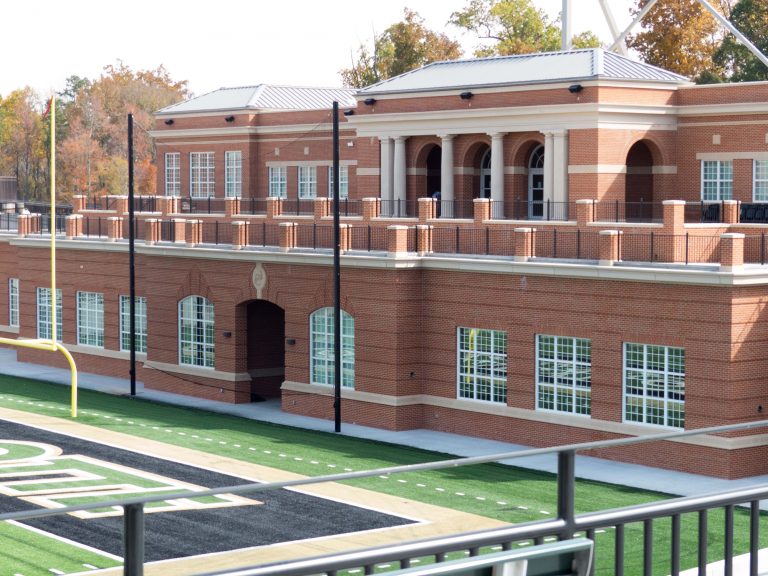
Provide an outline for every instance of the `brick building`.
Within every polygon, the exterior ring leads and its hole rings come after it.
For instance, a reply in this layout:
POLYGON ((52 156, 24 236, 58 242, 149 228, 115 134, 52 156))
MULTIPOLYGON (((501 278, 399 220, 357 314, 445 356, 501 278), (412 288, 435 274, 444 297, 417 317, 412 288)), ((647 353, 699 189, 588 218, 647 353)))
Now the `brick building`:
MULTIPOLYGON (((392 429, 427 428, 539 446, 603 439, 761 419, 768 400, 765 309, 768 304, 765 229, 768 212, 768 83, 698 86, 677 75, 597 49, 438 63, 358 91, 270 86, 222 89, 157 112, 158 197, 136 199, 139 377, 148 387, 233 402, 280 396, 285 411, 331 419, 333 367, 331 172, 331 101, 341 102, 342 396, 344 421, 392 429)), ((127 375, 127 197, 109 197, 96 206, 80 197, 63 225, 58 267, 61 295, 60 334, 83 371, 127 375)), ((31 214, 1 237, 0 333, 22 338, 51 337, 46 220, 31 214)), ((598 454, 664 467, 731 477, 768 473, 766 437, 759 431, 735 437, 713 436, 659 444, 657 449, 598 454)), ((19 358, 44 363, 64 362, 46 353, 22 349, 19 358)))

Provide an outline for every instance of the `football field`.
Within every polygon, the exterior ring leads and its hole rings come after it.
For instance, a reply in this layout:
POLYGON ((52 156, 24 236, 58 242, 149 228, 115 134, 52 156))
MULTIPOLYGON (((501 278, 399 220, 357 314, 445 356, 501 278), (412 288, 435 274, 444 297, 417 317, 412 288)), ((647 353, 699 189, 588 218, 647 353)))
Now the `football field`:
MULTIPOLYGON (((250 497, 231 495, 163 501, 145 508, 147 574, 185 574, 289 559, 500 525, 499 521, 349 486, 329 483, 298 488, 259 492, 250 497)), ((301 477, 292 473, 189 448, 84 425, 70 420, 0 408, 0 513, 42 508, 53 508, 110 499, 216 488, 254 482, 271 482, 301 477)), ((0 573, 25 576, 75 573, 120 574, 122 548, 122 509, 102 508, 80 513, 56 516, 4 525, 3 539, 17 553, 3 553, 0 573), (23 551, 27 548, 38 550, 31 557, 23 551)))

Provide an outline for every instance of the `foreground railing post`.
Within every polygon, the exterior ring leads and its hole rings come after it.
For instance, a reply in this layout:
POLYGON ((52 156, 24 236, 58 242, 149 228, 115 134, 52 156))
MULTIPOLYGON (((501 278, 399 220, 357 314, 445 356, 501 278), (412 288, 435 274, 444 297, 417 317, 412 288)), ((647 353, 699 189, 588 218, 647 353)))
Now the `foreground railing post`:
POLYGON ((564 521, 565 525, 559 535, 560 540, 572 539, 575 529, 575 451, 571 450, 567 450, 558 453, 557 500, 557 508, 558 518, 564 521))
POLYGON ((139 503, 124 506, 124 526, 123 530, 124 548, 124 565, 123 572, 124 576, 143 576, 144 552, 145 548, 144 531, 145 526, 144 519, 143 504, 139 503))

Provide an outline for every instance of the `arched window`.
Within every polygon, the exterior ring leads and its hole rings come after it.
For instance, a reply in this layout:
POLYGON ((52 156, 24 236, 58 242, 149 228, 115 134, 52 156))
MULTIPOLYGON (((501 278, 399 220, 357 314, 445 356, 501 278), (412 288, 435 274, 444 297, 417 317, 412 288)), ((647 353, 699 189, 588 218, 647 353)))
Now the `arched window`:
POLYGON ((180 301, 178 314, 179 320, 179 364, 211 368, 214 368, 214 309, 212 303, 204 297, 192 295, 187 297, 180 301))
MULTIPOLYGON (((311 314, 310 319, 310 379, 312 384, 319 384, 334 385, 334 308, 327 307, 318 310, 311 314)), ((341 356, 342 360, 341 381, 343 387, 354 388, 354 318, 342 310, 341 341, 341 356)))
POLYGON ((545 150, 543 145, 539 145, 533 152, 530 157, 529 168, 536 169, 544 169, 544 152, 545 150))

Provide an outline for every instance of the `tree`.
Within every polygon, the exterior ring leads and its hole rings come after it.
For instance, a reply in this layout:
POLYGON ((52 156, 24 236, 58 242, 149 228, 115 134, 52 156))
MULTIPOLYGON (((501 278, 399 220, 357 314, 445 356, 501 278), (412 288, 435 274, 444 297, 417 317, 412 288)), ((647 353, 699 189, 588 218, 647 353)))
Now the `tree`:
MULTIPOLYGON (((627 37, 627 46, 636 51, 645 62, 677 73, 690 78, 719 76, 722 72, 721 68, 714 63, 713 56, 723 36, 721 27, 712 15, 697 0, 659 0, 644 18, 641 33, 627 37)), ((729 10, 732 0, 721 0, 713 5, 726 15, 729 10)), ((647 4, 648 0, 639 0, 632 11, 635 15, 647 4)))
MULTIPOLYGON (((727 79, 734 82, 768 80, 768 68, 761 62, 742 44, 731 34, 727 34, 715 53, 713 58, 716 64, 723 70, 727 79)), ((739 31, 743 34, 764 54, 768 51, 768 5, 762 0, 740 0, 732 9, 730 20, 739 31)))
MULTIPOLYGON (((559 50, 561 46, 561 31, 557 20, 550 22, 546 13, 533 5, 532 0, 470 0, 469 4, 462 10, 452 14, 448 23, 474 33, 482 40, 491 40, 492 44, 479 47, 475 50, 475 55, 479 57, 498 55, 520 54, 559 50)), ((601 44, 593 32, 586 32, 574 37, 574 46, 578 48, 596 47, 601 44)))
POLYGON ((420 67, 435 61, 458 59, 462 55, 459 43, 450 39, 447 35, 429 30, 424 24, 424 20, 415 12, 405 7, 403 21, 391 25, 379 36, 374 36, 373 52, 363 45, 359 46, 357 58, 353 58, 352 67, 339 71, 344 85, 350 87, 361 88, 420 67))
POLYGON ((13 92, 0 103, 0 174, 16 176, 19 194, 22 199, 40 199, 47 190, 47 171, 46 135, 40 114, 41 102, 33 90, 29 87, 13 92))

